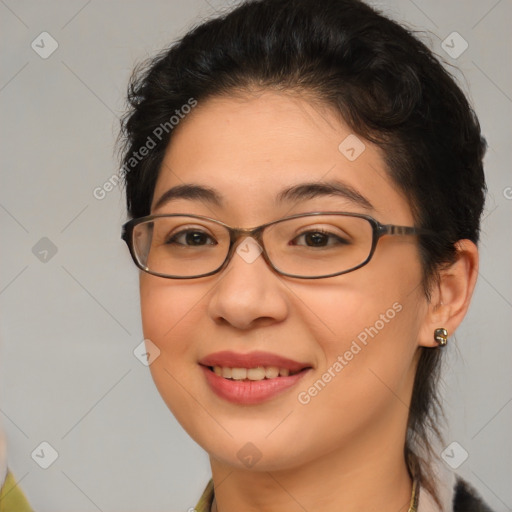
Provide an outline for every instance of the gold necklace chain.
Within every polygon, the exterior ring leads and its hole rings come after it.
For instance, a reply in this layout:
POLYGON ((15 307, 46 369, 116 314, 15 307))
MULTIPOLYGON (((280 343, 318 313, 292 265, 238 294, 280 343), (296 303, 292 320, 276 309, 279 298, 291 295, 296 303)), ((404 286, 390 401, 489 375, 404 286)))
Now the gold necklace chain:
POLYGON ((417 512, 418 500, 418 494, 417 489, 418 485, 417 483, 417 479, 413 479, 412 490, 411 499, 409 507, 408 512, 417 512))

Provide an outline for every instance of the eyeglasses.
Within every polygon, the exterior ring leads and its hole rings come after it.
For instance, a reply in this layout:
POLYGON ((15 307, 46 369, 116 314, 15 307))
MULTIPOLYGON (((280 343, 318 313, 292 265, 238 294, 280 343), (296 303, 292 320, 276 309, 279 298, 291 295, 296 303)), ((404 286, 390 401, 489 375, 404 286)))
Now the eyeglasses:
MULTIPOLYGON (((251 229, 233 228, 218 220, 198 215, 173 214, 151 215, 131 220, 123 225, 121 237, 127 244, 134 262, 142 270, 152 275, 174 279, 189 279, 210 276, 226 267, 234 254, 236 243, 241 237, 252 237, 259 245, 253 244, 252 251, 257 250, 272 269, 282 275, 296 278, 313 279, 332 277, 354 271, 367 264, 374 254, 378 240, 385 235, 427 235, 433 232, 414 227, 391 225, 383 225, 368 215, 343 212, 312 212, 289 216, 251 229)), ((239 245, 238 254, 242 256, 239 245)))

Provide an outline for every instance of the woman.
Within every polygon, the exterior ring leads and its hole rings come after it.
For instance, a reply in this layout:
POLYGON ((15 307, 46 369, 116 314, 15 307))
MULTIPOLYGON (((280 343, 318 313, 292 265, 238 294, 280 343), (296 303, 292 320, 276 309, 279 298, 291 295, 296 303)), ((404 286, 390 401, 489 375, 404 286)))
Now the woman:
POLYGON ((201 511, 264 510, 380 511, 489 510, 469 485, 437 461, 439 404, 436 387, 443 348, 467 312, 478 272, 478 235, 485 190, 482 160, 486 148, 477 119, 460 89, 425 45, 400 26, 358 0, 265 0, 244 3, 226 15, 201 24, 133 76, 129 94, 130 108, 123 122, 123 164, 129 216, 122 233, 140 272, 142 322, 152 376, 166 404, 189 435, 208 452, 213 476, 196 508, 201 511))

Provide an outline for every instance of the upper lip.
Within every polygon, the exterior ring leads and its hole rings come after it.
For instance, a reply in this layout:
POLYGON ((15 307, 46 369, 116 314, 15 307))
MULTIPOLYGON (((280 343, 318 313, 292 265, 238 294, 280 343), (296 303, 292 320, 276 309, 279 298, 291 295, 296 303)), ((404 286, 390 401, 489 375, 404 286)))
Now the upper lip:
POLYGON ((244 368, 267 367, 271 366, 288 369, 295 372, 312 366, 307 363, 303 363, 296 361, 274 354, 260 351, 256 351, 244 354, 230 351, 222 351, 210 354, 200 360, 198 363, 204 366, 217 366, 231 368, 244 368))

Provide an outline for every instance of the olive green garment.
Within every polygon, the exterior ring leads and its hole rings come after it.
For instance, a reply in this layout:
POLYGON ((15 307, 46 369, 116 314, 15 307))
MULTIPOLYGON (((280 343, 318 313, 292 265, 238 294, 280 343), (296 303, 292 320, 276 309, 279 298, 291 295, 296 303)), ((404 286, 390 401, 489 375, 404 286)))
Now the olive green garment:
POLYGON ((8 471, 3 485, 0 491, 0 512, 33 512, 33 511, 19 486, 16 482, 11 472, 8 471))
POLYGON ((214 494, 213 481, 214 480, 210 479, 200 499, 195 508, 195 512, 210 512, 211 506, 213 500, 214 494))

